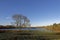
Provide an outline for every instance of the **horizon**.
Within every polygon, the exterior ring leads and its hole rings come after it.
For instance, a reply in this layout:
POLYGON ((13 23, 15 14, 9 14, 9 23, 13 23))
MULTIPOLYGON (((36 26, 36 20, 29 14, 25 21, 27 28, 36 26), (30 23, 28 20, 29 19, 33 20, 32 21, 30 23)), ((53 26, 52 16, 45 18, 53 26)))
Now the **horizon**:
POLYGON ((5 1, 0 0, 0 25, 10 25, 11 23, 12 22, 13 22, 12 16, 15 14, 21 14, 28 17, 30 20, 31 25, 34 26, 43 26, 50 25, 54 23, 60 23, 60 0, 3 0, 5 1))

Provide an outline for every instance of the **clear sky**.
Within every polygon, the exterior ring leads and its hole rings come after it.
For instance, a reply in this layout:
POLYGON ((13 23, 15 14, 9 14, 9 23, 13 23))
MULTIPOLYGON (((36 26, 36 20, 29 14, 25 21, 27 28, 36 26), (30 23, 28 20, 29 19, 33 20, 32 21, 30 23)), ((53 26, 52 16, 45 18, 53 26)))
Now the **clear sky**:
POLYGON ((13 16, 11 15, 17 14, 21 14, 27 16, 30 20, 32 25, 35 26, 47 25, 55 23, 60 23, 60 0, 0 0, 0 22, 1 26, 3 23, 3 25, 10 24, 12 22, 13 22, 11 17, 13 16))

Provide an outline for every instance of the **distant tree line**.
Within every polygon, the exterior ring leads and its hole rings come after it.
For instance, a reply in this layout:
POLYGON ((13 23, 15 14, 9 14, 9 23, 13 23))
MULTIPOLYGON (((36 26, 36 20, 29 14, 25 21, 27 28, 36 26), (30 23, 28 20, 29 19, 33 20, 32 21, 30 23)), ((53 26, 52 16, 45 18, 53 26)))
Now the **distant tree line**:
POLYGON ((10 25, 5 26, 1 25, 0 24, 0 29, 7 29, 16 28, 14 26, 10 25))

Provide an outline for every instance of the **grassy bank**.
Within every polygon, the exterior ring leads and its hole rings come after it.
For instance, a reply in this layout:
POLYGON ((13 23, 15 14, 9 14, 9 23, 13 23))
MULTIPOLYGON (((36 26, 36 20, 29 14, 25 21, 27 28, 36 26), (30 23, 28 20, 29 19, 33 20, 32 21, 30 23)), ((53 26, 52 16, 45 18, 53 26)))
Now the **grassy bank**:
POLYGON ((47 39, 45 40, 50 40, 44 37, 45 34, 45 36, 48 35, 56 35, 56 33, 49 32, 45 32, 34 30, 36 31, 32 30, 24 30, 26 31, 21 30, 19 31, 13 31, 1 32, 0 35, 0 40, 18 40, 16 39, 21 40, 19 39, 23 40, 24 39, 29 40, 27 39, 34 40, 39 40, 39 39, 44 40, 47 39), (33 35, 37 35, 38 36, 33 36, 33 35))

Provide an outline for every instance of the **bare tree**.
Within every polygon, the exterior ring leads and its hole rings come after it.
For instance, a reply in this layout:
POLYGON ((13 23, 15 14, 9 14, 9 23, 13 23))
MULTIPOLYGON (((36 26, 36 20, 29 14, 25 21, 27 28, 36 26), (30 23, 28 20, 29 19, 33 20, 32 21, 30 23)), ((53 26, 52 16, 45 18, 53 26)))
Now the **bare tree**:
POLYGON ((17 26, 18 27, 22 27, 23 24, 24 27, 28 27, 26 26, 30 24, 27 24, 30 22, 28 18, 27 17, 20 14, 16 14, 11 17, 15 20, 16 27, 17 26))
POLYGON ((16 15, 12 15, 14 16, 12 17, 15 21, 16 26, 21 26, 22 15, 18 14, 14 14, 16 15))
POLYGON ((25 26, 23 27, 28 27, 30 24, 30 20, 25 16, 23 16, 24 21, 23 25, 25 26))

